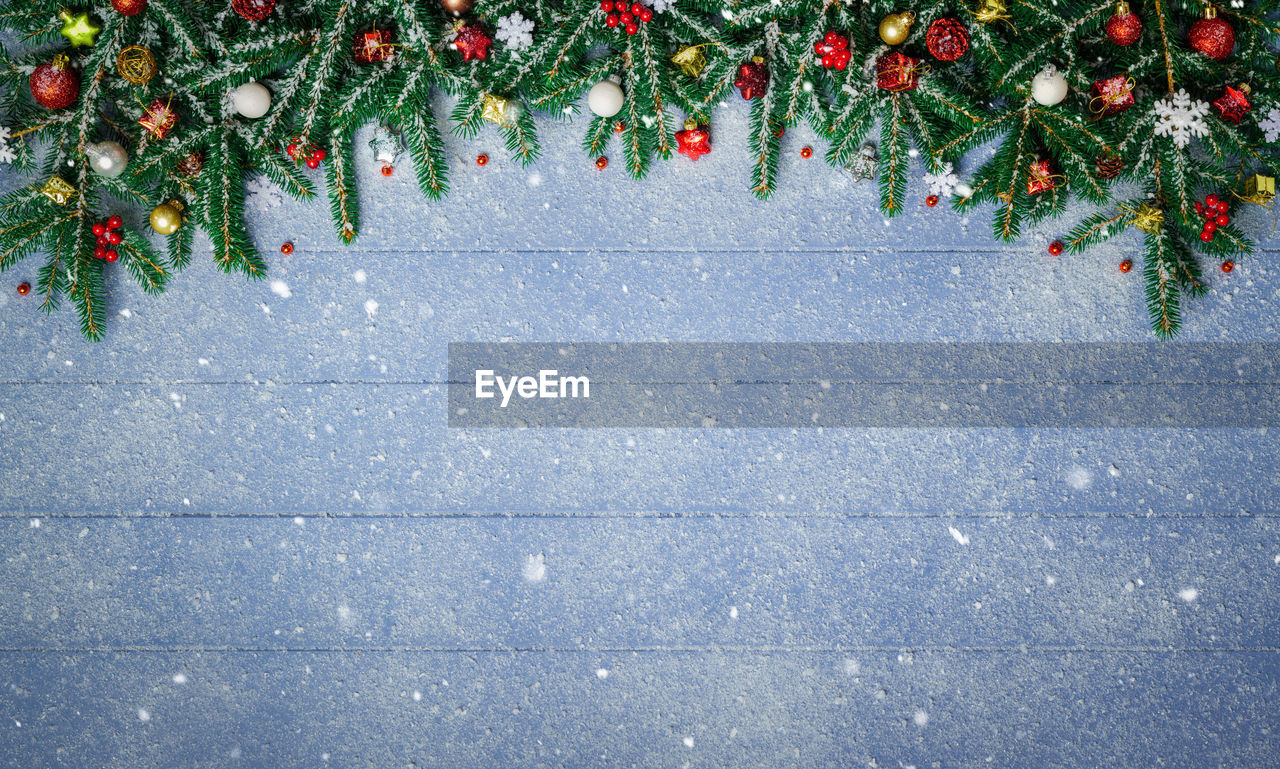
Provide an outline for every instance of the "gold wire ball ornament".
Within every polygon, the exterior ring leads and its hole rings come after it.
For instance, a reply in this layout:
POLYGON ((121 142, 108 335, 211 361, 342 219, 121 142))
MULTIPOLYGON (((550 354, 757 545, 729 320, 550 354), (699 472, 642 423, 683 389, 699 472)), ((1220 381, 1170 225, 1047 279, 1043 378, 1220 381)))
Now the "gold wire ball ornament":
POLYGON ((158 71, 156 61, 152 53, 145 47, 138 45, 131 45, 124 48, 117 57, 117 68, 119 73, 125 80, 134 85, 144 85, 154 78, 158 71))
POLYGON ((706 59, 701 46, 687 46, 682 48, 671 58, 671 62, 679 67, 686 76, 693 77, 699 76, 706 65, 706 59))
POLYGON ((166 236, 176 233, 182 226, 184 219, 183 215, 184 205, 178 200, 174 199, 154 207, 150 215, 150 225, 157 233, 166 236))
POLYGON ((1164 224, 1165 215, 1163 211, 1149 204, 1144 203, 1133 212, 1132 225, 1145 233, 1152 234, 1157 234, 1164 224))
POLYGON ((906 41, 911 31, 911 27, 915 20, 915 15, 910 11, 885 16, 879 23, 878 32, 883 42, 888 45, 898 45, 906 41))
POLYGON ((76 189, 60 177, 55 175, 50 178, 40 189, 40 193, 55 203, 60 206, 66 206, 78 193, 76 189))

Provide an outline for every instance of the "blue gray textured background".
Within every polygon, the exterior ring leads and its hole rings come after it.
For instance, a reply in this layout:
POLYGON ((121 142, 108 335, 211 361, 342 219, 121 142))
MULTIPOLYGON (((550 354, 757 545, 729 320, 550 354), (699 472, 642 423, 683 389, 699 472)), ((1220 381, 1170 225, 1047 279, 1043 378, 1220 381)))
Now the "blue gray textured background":
MULTIPOLYGON (((113 278, 111 331, 102 345, 82 343, 69 310, 47 319, 12 287, 36 274, 33 262, 5 274, 0 313, 0 765, 67 767, 1026 767, 1260 767, 1280 764, 1280 438, 1270 429, 461 430, 445 426, 446 344, 459 341, 1149 341, 1139 276, 1115 270, 1134 238, 1079 256, 1047 257, 1055 224, 1010 247, 989 240, 986 222, 920 206, 889 223, 875 212, 874 190, 798 153, 811 136, 789 131, 780 194, 764 204, 746 194, 745 107, 735 103, 714 126, 715 151, 694 165, 681 157, 635 184, 616 165, 601 173, 578 152, 579 129, 549 128, 546 158, 528 170, 503 161, 497 134, 451 144, 454 193, 442 204, 423 202, 406 167, 387 180, 362 151, 365 233, 351 249, 337 244, 322 203, 251 211, 254 239, 272 256, 270 280, 252 285, 217 274, 203 255, 156 300, 113 278)), ((1189 311, 1183 340, 1276 341, 1280 273, 1270 251, 1245 260, 1189 311)), ((1242 214, 1250 231, 1271 230, 1267 214, 1242 214)))

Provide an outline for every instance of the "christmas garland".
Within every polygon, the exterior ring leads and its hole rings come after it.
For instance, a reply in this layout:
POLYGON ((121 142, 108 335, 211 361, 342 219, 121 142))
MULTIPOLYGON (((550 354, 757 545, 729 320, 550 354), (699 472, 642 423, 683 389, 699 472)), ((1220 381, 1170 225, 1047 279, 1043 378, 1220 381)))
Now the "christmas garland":
POLYGON ((0 54, 0 116, 0 157, 34 182, 0 199, 0 271, 39 253, 45 260, 35 288, 49 311, 70 298, 88 339, 103 335, 104 272, 123 267, 149 292, 157 292, 189 261, 195 228, 210 236, 217 265, 258 279, 267 269, 242 220, 246 184, 270 183, 301 200, 318 193, 300 166, 323 170, 335 228, 348 243, 360 230, 353 171, 355 130, 377 122, 375 149, 388 163, 407 152, 424 195, 435 199, 447 193, 449 171, 435 107, 446 92, 457 100, 447 125, 459 137, 497 129, 513 159, 527 165, 539 157, 537 113, 559 119, 588 107, 583 149, 602 168, 615 141, 630 175, 643 178, 656 157, 694 161, 712 150, 712 112, 728 97, 750 101, 751 190, 766 199, 778 185, 779 140, 786 128, 805 121, 827 142, 826 159, 858 179, 876 178, 885 215, 900 213, 907 199, 909 158, 918 154, 929 172, 930 206, 947 196, 958 210, 991 205, 995 238, 1014 241, 1029 224, 1064 214, 1072 196, 1098 207, 1050 251, 1078 251, 1132 228, 1142 236, 1141 266, 1152 325, 1161 337, 1177 333, 1183 299, 1206 290, 1202 261, 1230 266, 1253 246, 1231 221, 1241 205, 1273 203, 1280 116, 1276 73, 1277 0, 1226 5, 1044 0, 931 0, 911 6, 819 0, 372 0, 224 0, 111 0, 110 5, 65 8, 60 0, 36 0, 0 11, 0 27, 21 37, 23 50, 0 54), (143 207, 164 243, 126 230, 108 200, 143 207), (996 151, 960 185, 952 165, 981 146, 996 151))

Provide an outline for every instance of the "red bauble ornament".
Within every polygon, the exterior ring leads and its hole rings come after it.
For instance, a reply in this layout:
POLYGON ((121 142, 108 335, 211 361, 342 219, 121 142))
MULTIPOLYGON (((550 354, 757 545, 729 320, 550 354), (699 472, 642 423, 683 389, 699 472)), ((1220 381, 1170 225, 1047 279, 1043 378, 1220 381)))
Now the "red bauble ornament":
POLYGON ((876 63, 877 86, 881 89, 893 92, 904 92, 914 90, 918 84, 918 60, 895 50, 883 56, 876 63))
POLYGON ((1124 72, 1111 77, 1093 82, 1091 90, 1092 98, 1089 104, 1089 108, 1095 115, 1104 116, 1113 115, 1124 111, 1133 106, 1135 102, 1133 97, 1134 81, 1124 72))
POLYGON ((53 110, 65 108, 73 104, 80 94, 80 76, 70 65, 70 60, 65 54, 58 54, 52 61, 39 65, 30 76, 29 83, 33 97, 43 107, 53 110))
POLYGON ((477 165, 481 166, 485 166, 489 162, 489 158, 487 154, 479 154, 476 159, 477 165))
POLYGON ((1026 185, 1027 194, 1034 195, 1057 188, 1060 177, 1055 170, 1051 160, 1047 158, 1032 161, 1030 168, 1026 185))
POLYGON ((482 60, 487 58, 488 49, 492 42, 492 38, 487 35, 483 27, 476 23, 465 23, 459 27, 454 38, 453 47, 462 54, 463 61, 482 60))
POLYGON ((267 18, 275 9, 277 0, 231 0, 232 9, 243 18, 252 22, 260 22, 267 18))
POLYGON ((608 165, 608 160, 606 156, 601 156, 596 159, 595 164, 597 169, 604 170, 608 165))
POLYGON ((111 0, 111 4, 116 11, 122 15, 127 16, 133 16, 141 13, 146 9, 148 0, 111 0))
POLYGON ((353 56, 358 63, 367 64, 386 62, 391 59, 395 52, 392 30, 375 30, 356 34, 353 46, 353 56))
POLYGON ((1188 37, 1189 43, 1193 49, 1217 61, 1224 61, 1231 55, 1235 42, 1235 31, 1227 21, 1217 17, 1216 11, 1211 5, 1205 8, 1204 15, 1191 26, 1188 37))
POLYGON ((1223 273, 1231 273, 1234 269, 1234 262, 1230 260, 1227 260, 1222 262, 1220 266, 1223 273))
POLYGON ((1241 84, 1235 88, 1227 86, 1221 96, 1211 103, 1223 121, 1238 125, 1247 113, 1252 109, 1247 97, 1251 91, 1246 84, 1241 84))
POLYGON ((699 126, 695 120, 689 119, 685 121, 683 130, 676 132, 675 137, 678 143, 678 152, 687 156, 694 161, 711 152, 709 129, 699 126))
POLYGON ((952 17, 944 17, 935 20, 929 26, 926 32, 926 44, 930 54, 940 61, 954 61, 965 55, 969 48, 969 34, 966 26, 959 19, 952 17))
POLYGON ((1119 270, 1123 273, 1127 273, 1131 271, 1133 264, 1131 260, 1126 259, 1120 262, 1118 266, 1119 270))
POLYGON ((1141 35, 1142 29, 1142 20, 1132 12, 1128 3, 1122 0, 1116 6, 1115 13, 1108 20, 1106 24, 1106 33, 1108 38, 1113 44, 1124 47, 1137 42, 1141 35))
POLYGON ((828 31, 822 40, 814 44, 814 53, 821 57, 821 62, 824 67, 843 71, 847 66, 851 56, 848 46, 848 38, 834 31, 828 31))
POLYGON ((769 73, 762 57, 756 56, 750 62, 740 65, 737 78, 734 84, 740 91, 743 99, 747 100, 762 98, 767 90, 769 81, 769 73))
POLYGON ((801 153, 802 158, 807 159, 811 158, 813 153, 812 147, 806 146, 802 148, 801 153))
POLYGON ((1060 256, 1064 251, 1064 244, 1059 240, 1055 240, 1049 244, 1048 251, 1052 256, 1060 256))
POLYGON ((286 255, 290 255, 294 252, 295 248, 293 242, 286 242, 281 245, 280 250, 282 254, 286 255))
POLYGON ((935 195, 931 195, 925 198, 925 202, 927 206, 932 208, 937 206, 939 202, 939 196, 935 195))
POLYGON ((17 292, 19 296, 26 296, 30 293, 31 289, 30 283, 25 282, 21 282, 17 287, 17 292))

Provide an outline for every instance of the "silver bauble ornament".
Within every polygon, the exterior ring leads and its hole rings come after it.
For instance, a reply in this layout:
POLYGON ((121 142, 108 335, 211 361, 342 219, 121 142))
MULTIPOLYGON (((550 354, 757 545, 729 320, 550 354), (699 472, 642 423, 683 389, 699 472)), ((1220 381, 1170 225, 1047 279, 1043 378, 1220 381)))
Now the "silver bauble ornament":
POLYGON ((117 142, 108 140, 102 142, 85 144, 85 152, 89 159, 91 170, 98 175, 108 178, 116 178, 123 174, 128 163, 129 157, 127 152, 123 146, 117 142))

